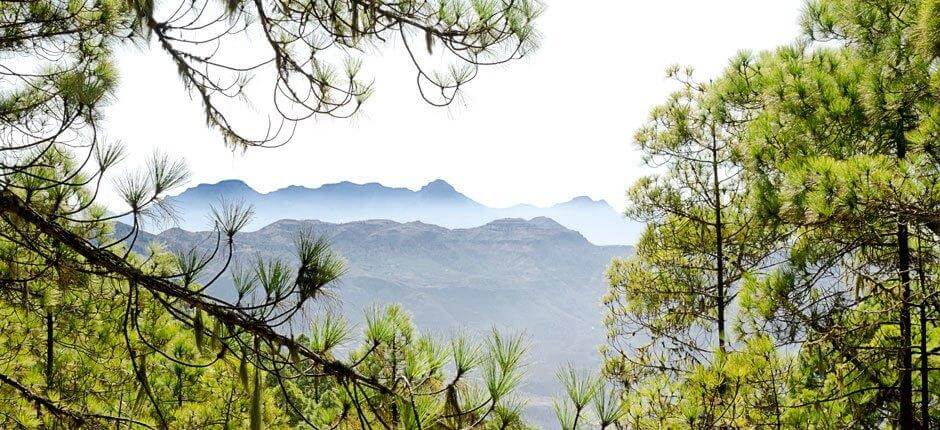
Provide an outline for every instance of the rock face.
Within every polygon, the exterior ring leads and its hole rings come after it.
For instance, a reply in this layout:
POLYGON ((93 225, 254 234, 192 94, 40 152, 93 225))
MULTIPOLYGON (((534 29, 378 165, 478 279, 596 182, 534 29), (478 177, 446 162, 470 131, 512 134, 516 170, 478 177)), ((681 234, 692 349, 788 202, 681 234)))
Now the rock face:
POLYGON ((346 182, 324 185, 318 188, 291 186, 265 194, 259 193, 243 182, 236 180, 228 180, 213 184, 201 184, 167 200, 176 210, 182 228, 192 231, 208 229, 210 205, 218 205, 221 199, 250 203, 255 208, 255 216, 247 230, 255 230, 282 219, 313 219, 340 223, 373 219, 386 219, 402 222, 418 221, 450 228, 468 228, 482 225, 500 218, 530 218, 542 216, 550 217, 566 227, 582 233, 592 243, 606 245, 621 245, 634 243, 640 231, 639 225, 626 220, 604 200, 596 201, 584 196, 546 208, 524 205, 518 205, 506 208, 490 208, 463 195, 447 182, 439 179, 429 183, 417 191, 404 188, 390 188, 377 183, 357 184, 346 182))
MULTIPOLYGON (((596 246, 580 234, 547 217, 499 219, 474 228, 451 229, 419 222, 402 223, 385 220, 370 220, 338 224, 315 221, 282 220, 236 237, 236 258, 246 262, 259 255, 293 260, 293 239, 302 228, 330 237, 334 248, 349 261, 350 270, 335 291, 337 306, 354 322, 361 322, 362 309, 377 304, 402 303, 422 330, 447 335, 459 330, 486 331, 493 327, 526 333, 532 343, 526 390, 531 399, 532 413, 540 417, 551 416, 546 398, 557 390, 553 372, 567 362, 586 367, 598 365, 596 348, 605 341, 600 300, 605 290, 604 272, 611 258, 632 254, 632 246, 596 246)), ((170 248, 207 247, 212 243, 209 232, 194 233, 175 228, 156 235, 143 235, 137 245, 158 240, 170 248)), ((213 293, 225 296, 232 294, 230 281, 226 277, 213 293)))

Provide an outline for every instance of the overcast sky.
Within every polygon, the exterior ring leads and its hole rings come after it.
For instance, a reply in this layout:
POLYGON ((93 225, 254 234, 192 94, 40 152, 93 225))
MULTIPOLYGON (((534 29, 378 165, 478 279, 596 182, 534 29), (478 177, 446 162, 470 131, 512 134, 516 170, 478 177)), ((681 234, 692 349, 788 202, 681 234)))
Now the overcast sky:
POLYGON ((226 149, 218 135, 207 130, 200 105, 186 95, 168 58, 156 49, 126 49, 118 56, 122 82, 114 104, 106 110, 108 136, 128 144, 131 166, 158 148, 185 159, 193 176, 188 186, 232 178, 242 179, 260 192, 291 185, 315 186, 346 180, 415 188, 441 177, 475 200, 493 207, 521 203, 548 205, 582 195, 605 199, 618 208, 624 205, 624 191, 633 178, 642 173, 639 155, 632 150, 631 133, 643 122, 650 107, 662 101, 674 86, 663 77, 669 64, 692 65, 701 79, 715 76, 738 50, 763 50, 792 41, 797 35, 802 0, 670 0, 648 1, 600 0, 546 0, 547 10, 538 23, 543 36, 541 49, 526 59, 495 68, 486 68, 467 88, 462 105, 441 109, 425 105, 416 90, 413 71, 399 47, 367 60, 364 71, 375 80, 376 93, 356 120, 314 120, 304 123, 287 147, 236 152, 226 149))

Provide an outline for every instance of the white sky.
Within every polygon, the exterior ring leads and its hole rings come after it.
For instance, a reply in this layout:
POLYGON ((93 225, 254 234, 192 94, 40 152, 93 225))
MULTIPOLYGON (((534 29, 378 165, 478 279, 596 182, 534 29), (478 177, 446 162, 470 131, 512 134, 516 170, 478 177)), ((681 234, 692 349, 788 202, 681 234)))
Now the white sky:
POLYGON ((802 0, 670 0, 648 1, 602 0, 545 0, 547 8, 538 25, 543 36, 541 48, 525 60, 481 70, 481 76, 467 87, 462 105, 444 109, 427 106, 418 95, 411 66, 398 47, 366 61, 364 72, 375 79, 376 92, 356 120, 312 120, 301 125, 293 141, 285 147, 234 152, 225 148, 220 137, 206 128, 200 105, 186 95, 170 61, 158 49, 127 49, 118 57, 122 83, 114 104, 106 110, 108 137, 123 141, 130 150, 131 166, 157 149, 185 159, 193 175, 188 186, 232 178, 241 179, 262 192, 290 185, 314 186, 345 180, 416 188, 438 177, 446 180, 473 199, 493 207, 521 203, 548 205, 582 195, 606 199, 617 208, 624 206, 624 190, 641 171, 640 156, 631 149, 631 133, 644 121, 650 107, 661 102, 674 86, 663 77, 669 64, 692 65, 701 79, 716 76, 732 56, 741 49, 765 50, 795 39, 802 0))

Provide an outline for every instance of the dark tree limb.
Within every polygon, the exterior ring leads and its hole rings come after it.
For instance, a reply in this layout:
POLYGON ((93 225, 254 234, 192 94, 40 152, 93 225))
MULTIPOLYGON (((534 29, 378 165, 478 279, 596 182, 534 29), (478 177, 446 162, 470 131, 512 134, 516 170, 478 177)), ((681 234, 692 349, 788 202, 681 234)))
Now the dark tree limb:
POLYGON ((176 299, 217 319, 223 323, 239 328, 272 344, 286 346, 321 367, 324 372, 341 380, 361 383, 385 394, 394 394, 392 390, 373 378, 363 376, 344 363, 323 357, 293 339, 278 333, 263 321, 219 299, 192 291, 161 278, 149 276, 112 252, 97 247, 85 239, 71 232, 32 209, 26 203, 10 190, 0 190, 0 211, 14 215, 34 227, 40 232, 61 243, 86 259, 89 264, 100 267, 133 283, 154 294, 160 294, 176 299))

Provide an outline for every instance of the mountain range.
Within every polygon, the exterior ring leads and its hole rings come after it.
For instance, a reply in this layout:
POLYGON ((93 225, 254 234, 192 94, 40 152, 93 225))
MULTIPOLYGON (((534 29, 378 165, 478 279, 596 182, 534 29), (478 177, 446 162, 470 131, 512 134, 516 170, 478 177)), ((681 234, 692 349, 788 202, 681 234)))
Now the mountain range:
MULTIPOLYGON (((371 220, 340 223, 313 221, 281 220, 252 232, 236 235, 236 260, 249 263, 258 256, 275 257, 290 261, 294 259, 293 240, 301 229, 308 229, 330 238, 334 249, 348 261, 349 270, 334 292, 337 300, 329 302, 354 323, 362 323, 362 310, 376 304, 401 303, 412 315, 417 326, 423 331, 446 336, 462 330, 480 334, 491 328, 525 333, 531 343, 527 381, 523 389, 529 403, 527 412, 535 421, 549 425, 552 415, 549 397, 558 391, 553 372, 566 363, 588 368, 598 365, 597 347, 604 342, 603 311, 600 301, 605 289, 604 271, 612 258, 632 254, 631 246, 601 246, 593 244, 582 235, 544 216, 530 219, 498 219, 473 228, 447 228, 420 222, 403 223, 387 220, 371 220)), ((136 248, 141 252, 147 243, 158 242, 171 249, 208 249, 213 243, 214 234, 173 228, 156 235, 144 234, 138 239, 136 248)), ((214 288, 214 294, 232 298, 233 290, 228 274, 214 288)), ((129 227, 119 225, 119 233, 129 227)))
POLYGON ((604 200, 596 200, 583 196, 548 207, 539 207, 521 204, 504 208, 492 208, 477 202, 461 193, 444 180, 437 179, 417 190, 388 187, 378 183, 357 184, 349 182, 328 184, 315 188, 291 186, 262 194, 240 180, 227 180, 212 184, 200 184, 166 200, 176 212, 179 227, 191 231, 206 230, 210 224, 208 217, 211 205, 217 206, 222 200, 239 201, 252 205, 255 215, 247 227, 248 231, 256 230, 281 219, 310 219, 339 223, 375 219, 384 219, 402 222, 418 221, 448 228, 466 228, 479 226, 498 219, 548 217, 569 228, 582 234, 593 243, 601 245, 624 245, 634 243, 641 229, 639 224, 628 221, 604 200))

